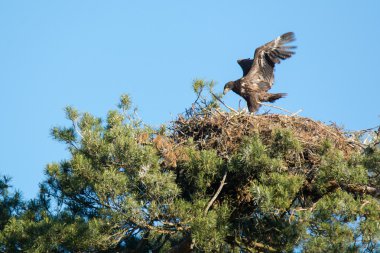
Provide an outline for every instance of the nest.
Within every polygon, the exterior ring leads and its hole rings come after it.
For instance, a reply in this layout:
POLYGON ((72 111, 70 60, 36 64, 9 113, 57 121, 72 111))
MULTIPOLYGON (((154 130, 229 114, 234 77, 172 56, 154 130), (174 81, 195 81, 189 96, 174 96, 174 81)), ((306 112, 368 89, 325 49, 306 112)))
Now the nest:
POLYGON ((216 110, 212 112, 187 118, 180 116, 172 125, 173 134, 172 139, 178 144, 185 142, 190 138, 192 139, 199 149, 216 149, 221 157, 227 158, 237 150, 241 144, 243 138, 254 134, 258 134, 264 144, 269 144, 273 138, 273 132, 277 129, 287 129, 291 131, 296 139, 301 143, 303 159, 307 159, 310 166, 313 167, 320 162, 320 156, 317 154, 327 139, 334 147, 342 152, 345 157, 349 157, 354 153, 356 153, 362 149, 340 129, 335 124, 329 125, 303 117, 277 114, 257 115, 248 114, 243 112, 233 113, 221 112, 216 110))

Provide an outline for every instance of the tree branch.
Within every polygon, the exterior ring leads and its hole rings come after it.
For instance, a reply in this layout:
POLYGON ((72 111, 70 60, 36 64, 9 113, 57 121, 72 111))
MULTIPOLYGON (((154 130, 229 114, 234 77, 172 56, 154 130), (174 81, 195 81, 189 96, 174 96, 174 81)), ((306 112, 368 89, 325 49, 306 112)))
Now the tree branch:
POLYGON ((239 241, 236 237, 235 239, 235 243, 241 248, 245 248, 243 249, 248 250, 251 252, 257 252, 258 249, 260 253, 261 252, 278 252, 278 250, 268 245, 258 242, 248 241, 246 239, 242 239, 245 241, 243 242, 239 241))
POLYGON ((236 114, 237 112, 237 111, 227 105, 218 97, 212 92, 210 90, 210 92, 214 97, 215 98, 227 108, 231 111, 235 112, 236 114))
POLYGON ((207 206, 205 210, 204 211, 205 216, 207 214, 209 209, 212 205, 213 203, 217 198, 221 191, 223 187, 226 183, 225 182, 227 174, 227 173, 226 171, 222 179, 222 180, 218 189, 211 200, 209 201, 207 206))
POLYGON ((368 194, 374 197, 379 197, 380 195, 380 189, 378 189, 374 187, 364 185, 348 184, 341 184, 334 180, 335 181, 329 181, 329 186, 334 189, 339 188, 339 187, 348 192, 355 193, 364 194, 368 194))
POLYGON ((291 115, 289 116, 294 116, 303 111, 301 110, 303 109, 301 109, 294 113, 280 107, 273 105, 265 103, 259 102, 258 103, 264 106, 271 107, 276 109, 281 110, 288 113, 289 114, 291 115))

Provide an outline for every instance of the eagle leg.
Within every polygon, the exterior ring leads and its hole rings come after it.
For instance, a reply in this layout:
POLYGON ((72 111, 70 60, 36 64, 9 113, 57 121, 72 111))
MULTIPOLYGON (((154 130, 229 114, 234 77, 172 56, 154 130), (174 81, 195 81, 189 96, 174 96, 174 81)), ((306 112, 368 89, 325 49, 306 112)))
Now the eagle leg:
POLYGON ((259 97, 258 99, 258 94, 256 94, 252 96, 247 99, 247 103, 248 109, 250 113, 255 113, 260 108, 259 97))

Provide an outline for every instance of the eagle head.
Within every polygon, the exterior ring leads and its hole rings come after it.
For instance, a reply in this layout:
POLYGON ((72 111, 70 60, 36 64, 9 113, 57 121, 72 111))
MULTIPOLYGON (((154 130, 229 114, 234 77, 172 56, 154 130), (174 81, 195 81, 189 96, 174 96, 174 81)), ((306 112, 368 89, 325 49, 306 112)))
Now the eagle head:
POLYGON ((235 84, 234 81, 231 81, 225 84, 223 94, 225 95, 229 90, 233 89, 235 84))

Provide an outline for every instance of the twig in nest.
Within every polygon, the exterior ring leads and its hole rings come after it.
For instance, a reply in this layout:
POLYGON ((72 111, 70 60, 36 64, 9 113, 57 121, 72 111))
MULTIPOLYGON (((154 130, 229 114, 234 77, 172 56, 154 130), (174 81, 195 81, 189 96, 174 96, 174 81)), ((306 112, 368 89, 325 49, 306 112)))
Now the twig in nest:
POLYGON ((302 110, 302 109, 294 113, 280 107, 264 103, 260 102, 257 102, 260 104, 264 106, 275 108, 283 111, 289 113, 287 114, 292 114, 289 116, 294 116, 303 111, 302 110))
POLYGON ((224 118, 226 118, 226 116, 222 114, 224 113, 221 112, 217 109, 214 110, 218 113, 218 114, 224 118))
POLYGON ((294 116, 299 114, 299 113, 303 111, 304 110, 300 109, 298 111, 290 115, 290 116, 294 116))
POLYGON ((236 113, 237 113, 237 111, 227 105, 219 98, 212 92, 210 93, 220 102, 227 108, 232 111, 236 113))
POLYGON ((220 193, 222 189, 225 184, 226 176, 227 176, 227 172, 226 171, 223 177, 219 187, 217 191, 213 197, 209 202, 204 212, 205 216, 207 214, 209 209, 220 193))

